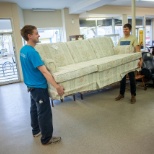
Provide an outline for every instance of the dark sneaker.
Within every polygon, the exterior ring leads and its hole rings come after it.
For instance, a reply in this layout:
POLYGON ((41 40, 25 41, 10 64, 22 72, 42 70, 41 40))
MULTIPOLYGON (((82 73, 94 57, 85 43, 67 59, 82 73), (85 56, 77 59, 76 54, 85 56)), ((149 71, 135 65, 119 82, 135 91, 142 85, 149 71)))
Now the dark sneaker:
POLYGON ((135 104, 136 100, 136 98, 133 94, 131 97, 131 104, 135 104))
POLYGON ((34 135, 33 136, 33 137, 37 137, 41 135, 41 132, 38 133, 34 135))
POLYGON ((118 94, 120 95, 116 97, 115 100, 116 101, 118 101, 122 99, 123 97, 124 99, 124 95, 118 94))
POLYGON ((49 141, 48 143, 45 144, 50 144, 57 143, 61 141, 61 137, 52 137, 49 141))

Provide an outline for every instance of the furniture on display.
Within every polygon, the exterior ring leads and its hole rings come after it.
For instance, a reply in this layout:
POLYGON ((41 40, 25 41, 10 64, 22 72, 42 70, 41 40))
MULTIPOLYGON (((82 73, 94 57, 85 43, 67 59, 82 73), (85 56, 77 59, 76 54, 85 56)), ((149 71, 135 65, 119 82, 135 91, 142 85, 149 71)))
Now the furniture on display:
POLYGON ((12 70, 14 75, 15 73, 15 71, 13 63, 9 61, 4 62, 2 65, 2 69, 3 75, 4 77, 7 73, 12 73, 8 70, 12 70), (9 71, 10 72, 8 72, 8 71, 9 71))
POLYGON ((62 98, 58 95, 55 88, 49 84, 48 85, 49 94, 52 100, 57 100, 62 99, 63 100, 65 96, 73 95, 75 101, 75 94, 80 92, 83 98, 82 92, 86 92, 100 89, 106 86, 117 82, 121 80, 123 76, 129 72, 137 70, 137 64, 141 56, 141 52, 134 53, 134 48, 131 46, 118 46, 114 47, 113 42, 110 37, 98 37, 90 39, 86 40, 83 40, 64 42, 52 44, 38 44, 35 49, 38 51, 46 66, 55 79, 57 83, 61 84, 65 89, 65 93, 62 98))
POLYGON ((84 35, 71 35, 73 36, 69 36, 70 41, 81 40, 82 40, 84 39, 84 35))
MULTIPOLYGON (((147 90, 146 82, 145 77, 145 76, 141 74, 141 71, 135 71, 134 74, 135 72, 135 76, 136 84, 137 86, 142 87, 145 89, 143 90, 147 90), (137 84, 137 82, 141 82, 141 84, 137 84)), ((127 73, 126 78, 129 82, 129 77, 127 73)), ((130 89, 130 87, 127 88, 130 89)))
POLYGON ((147 46, 148 51, 154 56, 154 46, 147 46))
MULTIPOLYGON (((141 71, 142 75, 144 75, 146 80, 149 81, 151 81, 152 79, 153 84, 151 86, 154 87, 154 63, 153 55, 151 53, 147 52, 143 52, 142 55, 143 61, 142 70, 141 71)), ((151 85, 147 83, 146 82, 146 86, 150 86, 151 85)))
POLYGON ((147 87, 145 81, 145 76, 140 73, 142 72, 136 72, 135 79, 136 81, 141 80, 141 84, 142 82, 141 86, 144 87, 144 90, 147 90, 147 87))

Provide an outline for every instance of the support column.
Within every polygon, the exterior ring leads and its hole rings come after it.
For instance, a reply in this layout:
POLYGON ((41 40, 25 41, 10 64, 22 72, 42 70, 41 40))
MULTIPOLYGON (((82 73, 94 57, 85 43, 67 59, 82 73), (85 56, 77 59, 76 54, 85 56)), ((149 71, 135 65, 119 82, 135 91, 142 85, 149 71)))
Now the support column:
POLYGON ((77 14, 73 15, 75 14, 69 14, 69 10, 68 8, 64 8, 63 10, 62 8, 62 16, 63 28, 64 32, 63 39, 65 41, 69 41, 69 36, 74 35, 80 35, 80 30, 79 19, 79 15, 77 14))
POLYGON ((115 20, 116 19, 112 18, 112 34, 115 34, 115 20))
POLYGON ((132 35, 136 36, 135 29, 136 31, 136 0, 132 0, 132 35))
POLYGON ((96 32, 95 36, 98 36, 98 20, 95 20, 95 24, 96 32))
POLYGON ((122 17, 122 26, 123 26, 128 23, 127 14, 123 14, 122 17))
POLYGON ((66 33, 66 29, 65 18, 65 14, 64 9, 61 10, 62 18, 62 22, 63 28, 61 29, 63 29, 62 42, 66 42, 67 40, 66 33))

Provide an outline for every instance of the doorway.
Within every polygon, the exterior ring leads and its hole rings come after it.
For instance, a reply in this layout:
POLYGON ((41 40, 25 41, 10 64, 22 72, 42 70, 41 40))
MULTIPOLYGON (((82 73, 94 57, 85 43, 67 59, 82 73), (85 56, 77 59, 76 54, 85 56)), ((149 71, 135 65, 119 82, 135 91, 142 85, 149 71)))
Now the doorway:
POLYGON ((3 85, 12 83, 19 82, 19 76, 17 64, 16 59, 15 48, 13 39, 12 28, 10 19, 0 19, 0 52, 0 85, 3 85))

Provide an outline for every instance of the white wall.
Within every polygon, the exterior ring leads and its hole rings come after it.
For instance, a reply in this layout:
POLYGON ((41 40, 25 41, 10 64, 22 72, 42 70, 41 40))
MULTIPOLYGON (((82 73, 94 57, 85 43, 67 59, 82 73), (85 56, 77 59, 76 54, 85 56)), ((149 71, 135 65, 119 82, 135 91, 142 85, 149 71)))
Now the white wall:
POLYGON ((24 25, 24 20, 23 11, 19 6, 18 9, 19 17, 20 23, 20 27, 21 29, 24 25))
POLYGON ((78 35, 80 34, 79 25, 79 15, 73 15, 69 14, 69 10, 66 8, 62 10, 57 10, 53 12, 45 12, 39 11, 41 12, 35 12, 31 10, 23 10, 24 20, 25 24, 29 24, 34 25, 38 28, 50 28, 59 27, 63 28, 64 35, 63 36, 63 41, 69 41, 69 36, 72 35, 78 35))
POLYGON ((24 21, 27 26, 27 24, 34 25, 39 28, 57 27, 62 27, 62 21, 61 10, 57 10, 53 12, 45 12, 39 11, 41 12, 36 11, 38 12, 35 12, 31 10, 23 10, 24 21))

